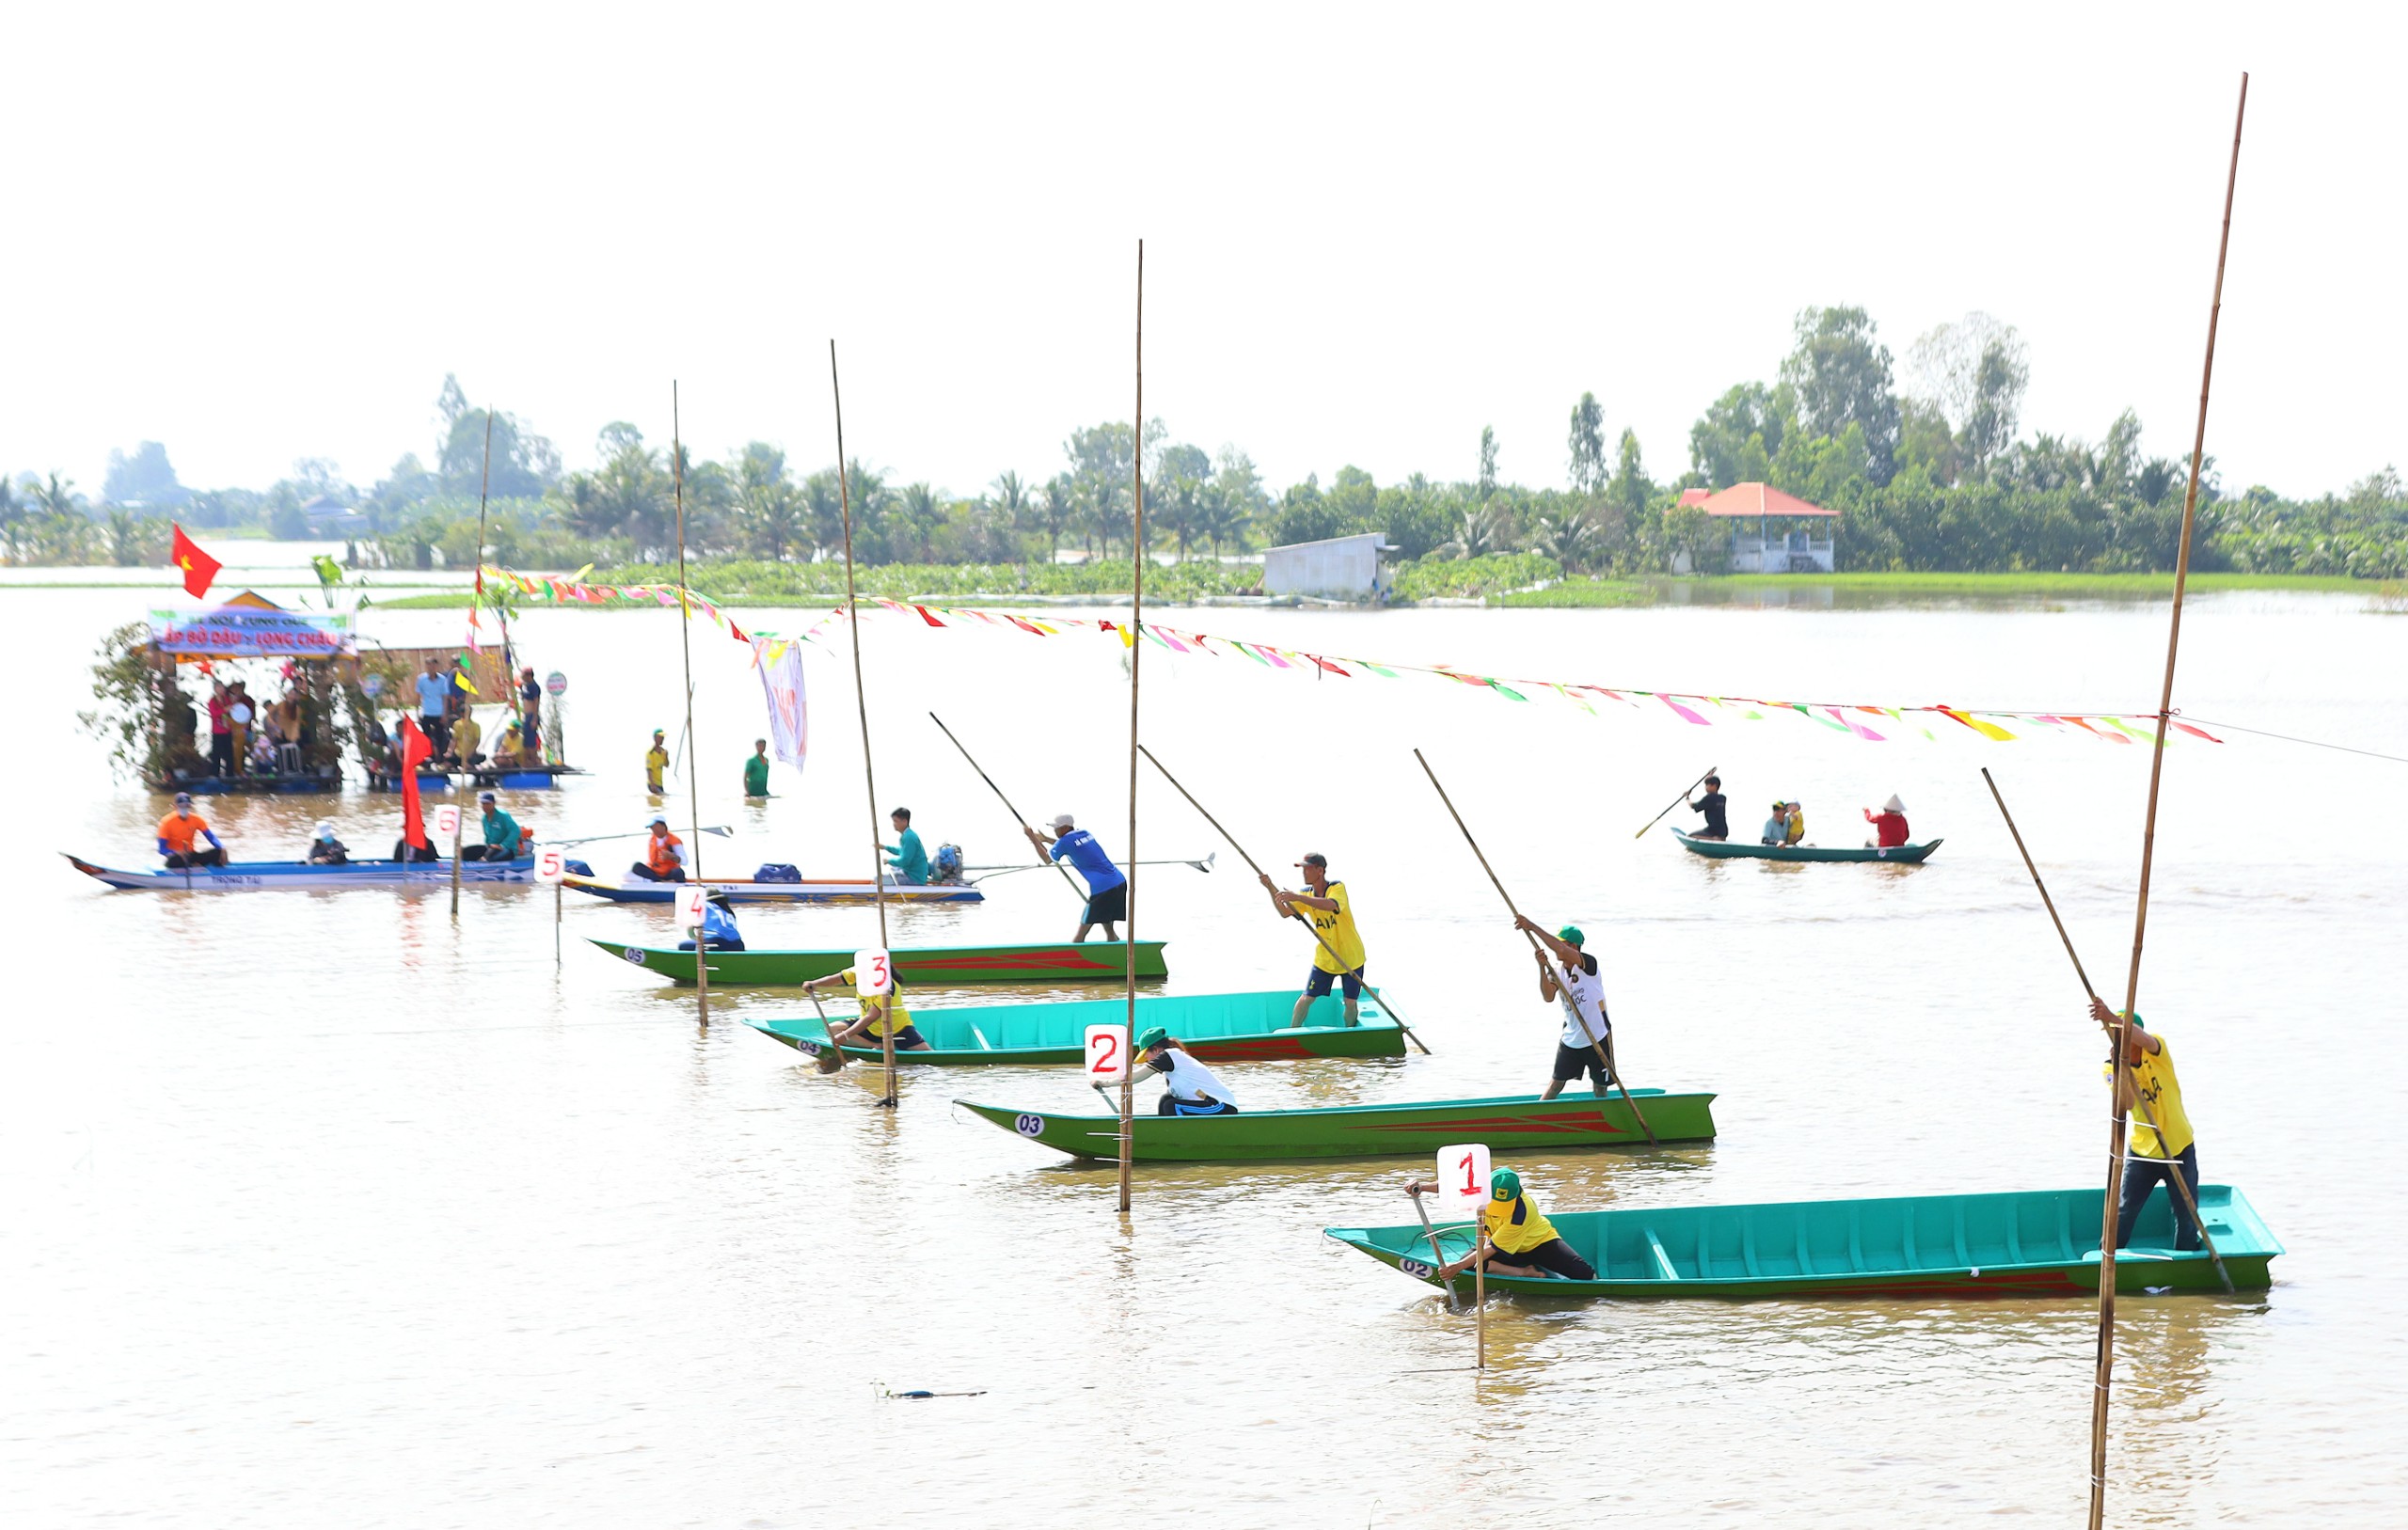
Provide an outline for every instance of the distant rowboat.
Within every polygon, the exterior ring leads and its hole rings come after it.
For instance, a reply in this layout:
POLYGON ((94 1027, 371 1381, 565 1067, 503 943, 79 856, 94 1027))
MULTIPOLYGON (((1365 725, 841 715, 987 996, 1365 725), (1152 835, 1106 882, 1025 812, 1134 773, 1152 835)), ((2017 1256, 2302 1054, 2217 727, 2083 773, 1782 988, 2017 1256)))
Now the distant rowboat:
MULTIPOLYGON (((1405 1046, 1401 1030, 1368 993, 1359 1005, 1359 1026, 1344 1027, 1340 1002, 1333 995, 1318 999, 1303 1028, 1289 1027, 1296 990, 1143 997, 1136 999, 1138 1030, 1160 1024, 1203 1061, 1275 1061, 1319 1057, 1402 1056, 1405 1046)), ((1049 1065, 1083 1062, 1086 1025, 1126 1022, 1126 998, 1023 1004, 912 1009, 912 1020, 931 1049, 897 1051, 897 1063, 922 1065, 1049 1065)), ((828 1032, 816 1018, 745 1021, 755 1029, 816 1057, 829 1046, 828 1032)), ((879 1049, 847 1047, 846 1055, 859 1059, 879 1057, 879 1049)), ((831 1016, 832 1024, 849 1024, 853 1015, 831 1016)))
POLYGON ((1751 842, 1702 840, 1674 828, 1673 834, 1690 852, 1711 859, 1756 859, 1785 861, 1875 861, 1908 864, 1920 864, 1944 842, 1941 839, 1894 846, 1828 847, 1810 845, 1767 845, 1751 842))
MULTIPOLYGON (((125 890, 222 891, 271 890, 329 890, 345 888, 449 885, 452 875, 451 861, 353 860, 333 865, 293 861, 230 862, 226 866, 149 871, 124 871, 103 867, 68 855, 72 866, 111 887, 125 890)), ((460 880, 469 884, 527 883, 532 880, 532 858, 511 860, 469 860, 460 863, 460 880)))
MULTIPOLYGON (((1900 1299, 2074 1297, 2097 1293, 2102 1191, 2083 1190, 1549 1213, 1558 1233, 1598 1274, 1591 1281, 1488 1275, 1488 1288, 1536 1296, 1616 1299, 1877 1297, 1900 1299)), ((2117 1291, 2216 1291, 2220 1285, 2207 1254, 2174 1252, 2175 1222, 2164 1187, 2157 1188, 2138 1221, 2132 1245, 2117 1254, 2117 1291)), ((2270 1285, 2269 1260, 2284 1251, 2240 1191, 2208 1184, 2197 1191, 2203 1219, 2237 1288, 2261 1290, 2270 1285)), ((1374 1228, 1326 1228, 1324 1234, 1428 1284, 1437 1285, 1429 1238, 1419 1223, 1374 1228)), ((1442 1224, 1438 1238, 1447 1261, 1460 1258, 1469 1246, 1469 1225, 1442 1224)), ((1469 1289, 1471 1275, 1454 1276, 1457 1289, 1469 1289)))
MULTIPOLYGON (((867 903, 879 895, 868 879, 834 879, 765 883, 752 878, 716 879, 684 883, 638 881, 615 884, 572 874, 563 879, 565 887, 616 903, 673 904, 681 888, 697 885, 726 895, 732 903, 763 904, 867 903)), ((882 890, 886 901, 904 903, 978 902, 985 896, 974 885, 957 884, 914 886, 890 883, 882 890)))
MULTIPOLYGON (((1127 945, 1117 942, 897 948, 891 953, 897 974, 911 984, 933 986, 1021 982, 1062 983, 1120 980, 1127 974, 1127 945)), ((708 973, 711 986, 794 986, 835 975, 853 964, 853 950, 749 950, 710 952, 708 973)), ((595 939, 594 945, 644 970, 690 986, 696 980, 694 951, 639 945, 595 939)), ((1162 941, 1139 941, 1136 946, 1136 975, 1142 979, 1166 976, 1162 941)))
MULTIPOLYGON (((1166 1116, 1147 1112, 1133 1117, 1132 1156, 1140 1160, 1190 1161, 1339 1158, 1430 1153, 1455 1143, 1481 1141, 1524 1152, 1646 1144, 1646 1135, 1619 1096, 1601 1101, 1584 1093, 1546 1101, 1529 1096, 1241 1112, 1215 1116, 1166 1116)), ((957 1100, 978 1116, 1031 1141, 1083 1159, 1114 1158, 1117 1153, 1118 1117, 1039 1112, 957 1100)), ((1711 1141, 1715 1135, 1710 1093, 1668 1094, 1659 1089, 1635 1089, 1631 1092, 1659 1141, 1711 1141)))

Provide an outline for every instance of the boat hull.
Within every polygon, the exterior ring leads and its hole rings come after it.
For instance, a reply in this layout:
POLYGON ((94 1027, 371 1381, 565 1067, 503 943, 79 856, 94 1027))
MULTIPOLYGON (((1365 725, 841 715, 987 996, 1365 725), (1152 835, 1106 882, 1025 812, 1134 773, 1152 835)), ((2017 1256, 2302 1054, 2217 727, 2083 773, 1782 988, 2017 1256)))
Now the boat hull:
MULTIPOLYGON (((1132 1157, 1148 1161, 1264 1160, 1431 1154, 1451 1144, 1478 1141, 1516 1152, 1647 1145, 1647 1136, 1619 1096, 1602 1101, 1583 1093, 1548 1101, 1527 1096, 1263 1112, 1185 1117, 1144 1113, 1133 1117, 1132 1157)), ((1117 1157, 1117 1116, 1056 1114, 958 1100, 966 1109, 1007 1131, 1080 1159, 1117 1157)), ((1715 1095, 1642 1089, 1631 1093, 1659 1142, 1709 1142, 1716 1135, 1709 1107, 1715 1095)))
MULTIPOLYGON (((879 895, 867 879, 763 883, 747 879, 674 883, 613 884, 573 875, 564 879, 565 887, 613 902, 634 904, 672 904, 682 888, 697 885, 726 894, 731 902, 746 904, 846 904, 873 902, 879 895)), ((889 885, 882 891, 888 903, 983 902, 983 894, 974 887, 963 884, 937 886, 889 885)))
POLYGON ((1898 864, 1920 864, 1945 842, 1941 839, 1891 847, 1863 846, 1835 847, 1806 845, 1779 846, 1735 841, 1723 842, 1700 840, 1674 828, 1673 834, 1689 852, 1710 859, 1751 859, 1784 861, 1861 861, 1898 864))
MULTIPOLYGON (((1489 1275, 1487 1287, 1521 1295, 1616 1300, 1881 1298, 1906 1300, 2083 1297, 2098 1293, 2101 1191, 2083 1190, 1549 1213, 1558 1234, 1598 1272, 1591 1281, 1489 1275)), ((2157 1187, 2115 1268, 2118 1292, 2221 1290, 2206 1253, 2173 1253, 2175 1223, 2165 1187, 2157 1187)), ((2284 1251, 2239 1191, 2212 1184, 2198 1191, 2203 1218, 2238 1289, 2263 1289, 2271 1284, 2270 1260, 2284 1251)), ((1324 1234, 1429 1285, 1437 1285, 1428 1237, 1418 1223, 1377 1228, 1326 1228, 1324 1234)), ((1440 1225, 1439 1244, 1448 1260, 1462 1257, 1471 1235, 1468 1222, 1440 1225)), ((1466 1271, 1452 1281, 1463 1291, 1473 1284, 1466 1271)))
MULTIPOLYGON (((1295 991, 1139 997, 1136 1027, 1164 1026, 1194 1055, 1206 1062, 1290 1061, 1307 1058, 1402 1056, 1405 1043, 1401 1031, 1368 994, 1360 1005, 1360 1025, 1345 1027, 1340 1003, 1333 995, 1316 1001, 1304 1027, 1289 1028, 1295 991)), ((1125 998, 1027 1004, 912 1009, 912 1019, 931 1049, 897 1051, 897 1063, 914 1065, 1074 1065, 1083 1062, 1085 1026, 1127 1022, 1125 998)), ((772 1038, 816 1056, 830 1047, 830 1033, 817 1017, 745 1022, 772 1038)), ((843 1048, 851 1059, 879 1058, 879 1048, 843 1048)), ((829 1017, 839 1028, 854 1018, 850 1013, 829 1017)))
MULTIPOLYGON (((73 866, 114 889, 173 891, 231 891, 278 890, 324 891, 363 887, 422 887, 451 884, 452 862, 404 862, 386 860, 351 861, 341 865, 314 865, 299 862, 233 862, 225 867, 134 872, 103 867, 68 856, 73 866)), ((459 867, 463 884, 527 883, 532 880, 532 858, 507 861, 464 861, 459 867)))
MULTIPOLYGON (((1117 942, 1039 944, 895 949, 892 954, 897 974, 908 983, 927 986, 1030 982, 1067 983, 1120 980, 1127 974, 1126 945, 1117 942)), ((794 986, 835 975, 854 963, 852 950, 750 950, 711 952, 708 979, 713 986, 794 986)), ((638 968, 686 986, 696 982, 695 952, 594 939, 593 944, 638 968)), ((1162 941, 1136 942, 1136 974, 1140 979, 1167 976, 1162 941)))

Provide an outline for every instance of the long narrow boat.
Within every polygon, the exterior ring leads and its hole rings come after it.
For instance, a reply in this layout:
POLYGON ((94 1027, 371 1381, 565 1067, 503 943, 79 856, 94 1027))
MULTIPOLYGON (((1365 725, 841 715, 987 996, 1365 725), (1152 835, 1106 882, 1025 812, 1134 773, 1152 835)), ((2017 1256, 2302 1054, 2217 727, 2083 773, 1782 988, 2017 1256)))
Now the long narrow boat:
MULTIPOLYGON (((73 867, 116 889, 183 891, 227 891, 270 890, 328 890, 344 888, 448 885, 452 876, 452 862, 360 860, 334 865, 286 861, 231 862, 222 867, 198 867, 187 870, 125 871, 100 866, 68 855, 73 867)), ((463 883, 527 883, 532 879, 532 858, 503 861, 465 860, 459 867, 463 883)))
POLYGON ((1767 845, 1753 842, 1701 840, 1675 828, 1673 834, 1690 852, 1710 859, 1755 859, 1786 861, 1877 861, 1889 863, 1918 864, 1929 857, 1944 841, 1941 839, 1889 847, 1869 846, 1830 847, 1812 845, 1767 845))
MULTIPOLYGON (((794 882, 763 882, 751 878, 710 878, 699 884, 709 890, 725 893, 732 903, 764 904, 867 903, 879 895, 868 879, 827 879, 794 882)), ((680 888, 695 884, 637 882, 617 884, 573 874, 563 879, 568 888, 618 903, 673 904, 680 888)), ((891 903, 983 902, 983 893, 968 883, 921 886, 887 884, 883 896, 891 903)))
MULTIPOLYGON (((1022 982, 1068 983, 1123 979, 1127 970, 1127 946, 1120 942, 896 948, 891 954, 896 973, 908 983, 932 986, 1022 982)), ((853 964, 853 950, 750 950, 711 952, 708 970, 711 986, 793 986, 834 975, 853 964)), ((695 952, 594 939, 591 943, 630 964, 687 986, 696 982, 695 952)), ((1162 940, 1136 942, 1136 975, 1143 979, 1167 976, 1162 940)))
MULTIPOLYGON (((1451 1144, 1475 1141, 1512 1145, 1514 1151, 1645 1145, 1646 1136, 1619 1096, 1601 1101, 1586 1094, 1547 1100, 1527 1096, 1254 1112, 1201 1118, 1140 1114, 1133 1118, 1132 1152, 1136 1159, 1170 1161, 1316 1159, 1431 1153, 1451 1144)), ((956 1100, 973 1112, 1008 1131, 1080 1159, 1111 1158, 1117 1154, 1117 1115, 1055 1114, 956 1100)), ((1711 1141, 1716 1133, 1709 1108, 1715 1095, 1634 1088, 1631 1092, 1658 1141, 1711 1141)))
MULTIPOLYGON (((1901 1299, 2071 1297, 2097 1293, 2102 1191, 2094 1189, 1555 1213, 1549 1217, 1561 1238, 1598 1272, 1594 1280, 1489 1276, 1489 1288, 1552 1297, 1632 1299, 1877 1297, 1901 1299)), ((2118 1254, 2116 1290, 2218 1290, 2219 1282, 2205 1252, 2174 1252, 2175 1224, 2166 1191, 2160 1186, 2139 1218, 2131 1245, 2118 1254)), ((2270 1259, 2284 1251, 2245 1198, 2231 1186, 2207 1185, 2198 1193, 2202 1216, 2237 1287, 2255 1290, 2270 1286, 2270 1259)), ((1438 1284, 1425 1230, 1418 1223, 1376 1228, 1326 1228, 1325 1234, 1428 1284, 1438 1284)), ((1442 1224, 1438 1239, 1447 1260, 1462 1257, 1471 1235, 1468 1223, 1442 1224)), ((1461 1272, 1454 1284, 1468 1288, 1472 1277, 1461 1272)))
MULTIPOLYGON (((1317 1000, 1305 1027, 1290 1028, 1295 990, 1137 998, 1137 1028, 1162 1025, 1194 1055, 1208 1062, 1295 1060, 1304 1058, 1402 1056, 1402 1032, 1368 993, 1360 1003, 1360 1025, 1344 1027, 1340 1002, 1332 995, 1317 1000)), ((1085 1026, 1127 1021, 1127 1000, 1108 999, 1027 1004, 912 1009, 912 1020, 931 1049, 897 1052, 897 1062, 920 1065, 1047 1065, 1083 1062, 1085 1026)), ((746 1021, 758 1031, 816 1057, 829 1044, 829 1032, 814 1018, 746 1021)), ((842 1049, 854 1059, 878 1057, 879 1049, 848 1047, 842 1049)), ((840 1026, 854 1017, 848 1014, 830 1017, 840 1026)))

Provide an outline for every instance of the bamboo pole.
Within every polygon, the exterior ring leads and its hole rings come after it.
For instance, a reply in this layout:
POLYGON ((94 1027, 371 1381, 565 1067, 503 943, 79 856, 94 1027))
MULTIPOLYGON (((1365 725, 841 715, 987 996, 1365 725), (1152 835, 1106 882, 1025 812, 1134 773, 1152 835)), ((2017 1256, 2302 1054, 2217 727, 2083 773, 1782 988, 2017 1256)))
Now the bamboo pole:
MULTIPOLYGON (((675 497, 681 650, 684 670, 685 721, 684 735, 689 791, 689 841, 692 882, 700 888, 704 880, 699 807, 700 779, 693 718, 693 690, 690 650, 691 614, 687 583, 687 533, 682 494, 683 465, 681 411, 677 383, 673 378, 673 468, 675 497)), ((707 925, 707 891, 705 888, 703 917, 694 929, 699 1023, 708 1025, 708 970, 705 932, 707 925)))
MULTIPOLYGON (((483 591, 483 560, 486 522, 493 418, 491 406, 485 408, 486 425, 483 465, 481 469, 480 513, 477 544, 472 553, 475 569, 470 606, 471 653, 483 591)), ((450 915, 457 923, 461 887, 460 853, 465 804, 458 802, 455 789, 454 832, 451 874, 450 915)), ((464 715, 472 717, 472 708, 464 707, 464 715)), ((474 777, 468 776, 469 786, 473 787, 474 777)))
POLYGON ((1696 786, 1716 774, 1718 767, 1710 766, 1671 803, 1639 830, 1635 833, 1634 838, 1642 837, 1674 808, 1688 801, 1688 793, 1694 790, 1696 786))
MULTIPOLYGON (((1413 751, 1478 860, 1520 927, 1521 913, 1503 886, 1418 748, 1413 751)), ((1600 1038, 1592 1035, 1589 1042, 1608 1078, 1644 1133, 1652 1149, 1661 1145, 1646 1120, 1620 1079, 1617 1070, 1600 1038)), ((1524 931, 1533 949, 1544 957, 1546 954, 1537 939, 1524 931)))
MULTIPOLYGON (((874 772, 860 646, 848 466, 842 430, 841 395, 835 342, 830 339, 832 387, 836 431, 847 587, 847 611, 850 633, 873 856, 872 886, 877 907, 880 948, 888 949, 888 937, 882 839, 879 833, 874 772)), ((892 1109, 897 1106, 897 1079, 894 1047, 891 996, 881 1025, 884 1082, 879 1107, 892 1109)))
MULTIPOLYGON (((2135 1012, 2153 867, 2154 835, 2195 513, 2204 452, 2204 439, 2248 86, 2246 71, 2240 87, 2207 337, 2190 474, 2185 497, 2162 686, 2153 744, 2132 944, 2125 999, 2113 1031, 2114 1053, 2119 1065, 2126 1053, 2131 1014, 2135 1012)), ((2112 1094, 2107 1184, 2103 1206, 2097 1348, 2091 1413, 2089 1530, 2104 1530, 2107 1436, 2114 1358, 2116 1208, 2127 1151, 2127 1119, 2118 1087, 2112 1094)))
MULTIPOLYGON (((1136 957, 1137 927, 1139 705, 1142 651, 1143 571, 1145 564, 1145 513, 1142 465, 1144 446, 1143 371, 1143 239, 1138 240, 1136 260, 1134 381, 1135 396, 1133 428, 1133 613, 1127 639, 1131 675, 1128 825, 1124 948, 1127 992, 1126 1049, 1133 1052, 1137 1015, 1136 957)), ((1119 1092, 1118 1168, 1118 1210, 1125 1215, 1131 1208, 1134 1056, 1127 1056, 1119 1092)))
MULTIPOLYGON (((947 726, 931 711, 928 716, 994 794, 1025 832, 1034 832, 1028 822, 947 726)), ((1066 868, 1058 861, 1041 856, 1039 864, 1051 864, 1059 872, 1066 886, 1084 900, 1086 895, 1081 892, 1066 868)))
MULTIPOLYGON (((1150 751, 1140 745, 1139 750, 1178 792, 1202 815, 1259 878, 1267 875, 1231 835, 1150 751)), ((1375 987, 1370 989, 1402 1033, 1425 1055, 1430 1055, 1430 1049, 1397 1012, 1383 991, 1375 987)), ((1294 916, 1314 937, 1319 945, 1342 966, 1344 959, 1311 923, 1299 914, 1294 916)))
MULTIPOLYGON (((1994 781, 1986 766, 1981 771, 2066 950, 2088 1000, 2099 1001, 2062 920, 1994 781)), ((2178 1172, 2172 1176, 2172 1198, 2180 1201, 2198 1231, 2225 1292, 2233 1293, 2236 1287, 2208 1229, 2193 1190, 2178 1172)), ((2135 1103, 2148 1130, 2157 1135, 2162 1151, 2168 1147, 2150 1107, 2135 1094, 2135 1103)), ((2124 1065, 2120 1054, 2110 1063, 2119 1073, 2124 1065)))

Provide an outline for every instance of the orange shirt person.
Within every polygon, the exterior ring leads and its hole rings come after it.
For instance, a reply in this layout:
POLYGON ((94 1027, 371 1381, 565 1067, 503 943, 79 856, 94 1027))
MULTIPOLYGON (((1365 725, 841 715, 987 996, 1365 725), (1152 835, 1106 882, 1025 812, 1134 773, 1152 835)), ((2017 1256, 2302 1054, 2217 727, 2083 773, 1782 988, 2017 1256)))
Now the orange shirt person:
POLYGON ((663 882, 685 882, 687 878, 682 841, 670 830, 664 814, 655 814, 650 824, 650 835, 645 847, 645 859, 630 867, 630 875, 638 879, 663 882))
POLYGON ((205 819, 193 811, 191 794, 179 792, 174 797, 173 812, 160 821, 156 830, 156 845, 169 869, 225 865, 227 858, 224 847, 205 819), (205 838, 211 848, 197 851, 196 842, 205 838))

